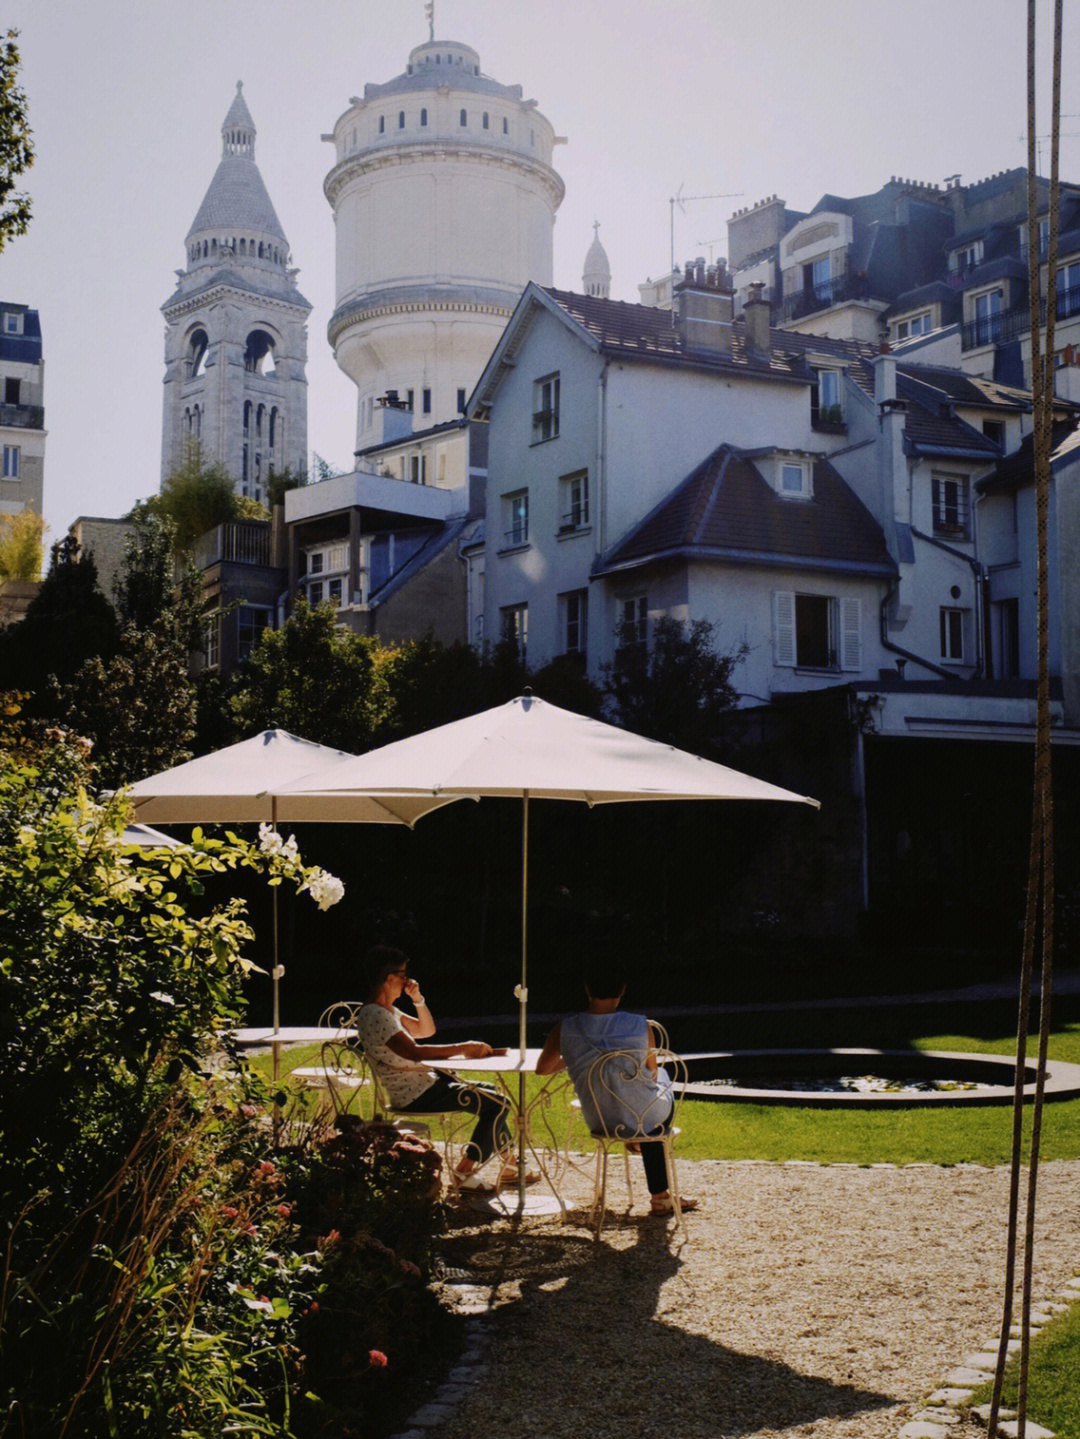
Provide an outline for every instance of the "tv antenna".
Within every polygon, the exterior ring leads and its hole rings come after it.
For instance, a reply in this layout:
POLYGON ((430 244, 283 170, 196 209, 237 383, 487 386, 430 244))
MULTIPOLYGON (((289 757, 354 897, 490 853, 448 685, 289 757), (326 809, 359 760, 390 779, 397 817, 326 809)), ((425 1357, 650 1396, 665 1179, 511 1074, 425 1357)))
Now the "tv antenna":
POLYGON ((735 198, 741 196, 745 192, 725 192, 716 194, 688 196, 683 195, 683 183, 679 187, 674 196, 669 198, 670 269, 670 273, 674 273, 675 266, 674 253, 674 219, 675 207, 678 206, 681 212, 685 212, 686 205, 690 203, 712 200, 722 198, 735 198))
POLYGON ((710 240, 699 240, 695 243, 706 250, 709 264, 713 263, 715 247, 723 242, 725 237, 717 237, 710 240))

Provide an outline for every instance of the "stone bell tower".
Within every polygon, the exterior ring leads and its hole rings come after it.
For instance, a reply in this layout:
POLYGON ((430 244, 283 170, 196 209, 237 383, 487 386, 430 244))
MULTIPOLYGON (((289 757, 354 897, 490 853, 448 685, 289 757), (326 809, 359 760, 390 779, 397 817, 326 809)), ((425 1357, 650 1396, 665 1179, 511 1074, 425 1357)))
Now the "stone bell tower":
POLYGON ((288 243, 255 161, 255 128, 240 85, 222 126, 222 158, 187 236, 187 266, 177 272, 178 288, 162 308, 166 320, 162 480, 196 451, 208 463, 220 463, 232 477, 238 493, 265 501, 267 474, 289 467, 295 472, 307 466, 307 318, 312 308, 297 288, 288 243))

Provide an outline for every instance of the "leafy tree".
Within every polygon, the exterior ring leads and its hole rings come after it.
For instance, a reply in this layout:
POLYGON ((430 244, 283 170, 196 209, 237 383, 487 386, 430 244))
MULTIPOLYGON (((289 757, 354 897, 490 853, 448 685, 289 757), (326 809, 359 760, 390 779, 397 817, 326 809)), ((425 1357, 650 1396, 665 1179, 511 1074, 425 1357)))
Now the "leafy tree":
POLYGON ((409 736, 480 711, 487 704, 488 682, 484 662, 474 648, 462 642, 447 646, 429 636, 386 651, 383 661, 383 674, 391 701, 391 707, 380 743, 409 736))
POLYGON ((554 705, 591 718, 601 719, 604 708, 604 696, 600 688, 589 679, 582 654, 569 653, 557 656, 532 674, 530 682, 532 690, 541 698, 554 705))
POLYGON ((727 656, 713 649, 714 626, 703 619, 686 623, 665 615, 656 621, 650 646, 624 645, 618 663, 607 671, 604 687, 614 722, 634 732, 712 759, 719 759, 725 753, 730 717, 739 702, 732 674, 745 655, 745 647, 727 656))
POLYGON ((41 573, 45 524, 43 517, 29 510, 24 510, 14 515, 0 514, 0 582, 7 580, 37 580, 41 573))
POLYGON ((175 527, 175 543, 179 551, 187 553, 198 537, 219 525, 231 522, 238 517, 240 508, 233 481, 221 466, 205 464, 198 449, 163 481, 159 494, 141 503, 133 513, 133 519, 146 512, 169 519, 175 527))
POLYGON ((280 630, 266 629, 245 665, 237 671, 229 706, 242 736, 277 726, 308 739, 356 752, 370 748, 387 724, 389 703, 382 650, 377 641, 338 626, 336 612, 328 603, 312 609, 302 600, 280 630))
POLYGON ((295 472, 287 465, 282 471, 270 470, 267 476, 265 487, 268 505, 271 510, 283 502, 285 493, 293 489, 305 486, 308 482, 307 473, 302 470, 295 472))
POLYGON ((26 96, 18 81, 20 54, 16 43, 18 31, 10 28, 0 40, 0 252, 7 241, 26 232, 31 218, 31 202, 28 195, 14 190, 18 177, 33 164, 34 152, 28 119, 26 96))
POLYGON ((33 709, 44 714, 46 683, 51 675, 61 684, 66 683, 91 656, 111 657, 116 651, 119 636, 117 618, 112 606, 97 586, 97 568, 91 555, 81 553, 77 541, 70 534, 52 546, 50 569, 21 622, 0 631, 0 670, 9 686, 34 693, 33 709))

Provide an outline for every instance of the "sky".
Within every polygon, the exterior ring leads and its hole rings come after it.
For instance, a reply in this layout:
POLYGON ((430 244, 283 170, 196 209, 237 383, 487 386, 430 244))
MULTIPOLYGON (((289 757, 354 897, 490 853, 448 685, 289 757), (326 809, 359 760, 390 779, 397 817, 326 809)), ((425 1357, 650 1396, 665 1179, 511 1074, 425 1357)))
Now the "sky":
MULTIPOLYGON (((0 298, 40 310, 46 373, 45 513, 52 541, 79 515, 117 516, 159 487, 164 323, 160 311, 185 260, 184 239, 220 159, 222 122, 240 79, 258 131, 256 159, 291 246, 300 288, 314 307, 309 322, 309 445, 334 466, 349 469, 354 445, 354 388, 336 366, 325 335, 334 304, 333 217, 321 189, 333 152, 321 139, 367 82, 384 82, 404 71, 410 49, 428 39, 423 0, 188 0, 172 5, 123 0, 5 0, 3 25, 17 27, 37 160, 23 180, 35 205, 31 228, 0 253, 0 298)), ((554 231, 554 284, 577 291, 595 219, 611 262, 613 298, 636 301, 638 283, 669 270, 671 196, 694 197, 674 213, 675 259, 726 254, 726 222, 733 211, 775 193, 796 210, 809 210, 823 193, 870 194, 894 176, 938 183, 958 172, 965 183, 1026 163, 1026 6, 1019 0, 835 0, 827 8, 786 0, 436 0, 436 38, 463 41, 479 51, 483 71, 505 84, 519 83, 567 141, 554 155, 567 188, 554 231)), ((1062 178, 1080 179, 1080 64, 1080 4, 1066 7, 1062 178)), ((1040 30, 1041 133, 1048 130, 1049 38, 1040 30)))

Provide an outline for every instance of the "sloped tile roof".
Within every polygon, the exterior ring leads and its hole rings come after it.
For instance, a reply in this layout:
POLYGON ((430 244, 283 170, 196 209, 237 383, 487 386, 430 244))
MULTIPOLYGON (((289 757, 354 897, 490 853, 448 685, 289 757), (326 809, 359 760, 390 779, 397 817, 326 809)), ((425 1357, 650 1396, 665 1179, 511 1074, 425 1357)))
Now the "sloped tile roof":
MULTIPOLYGON (((976 488, 982 493, 1008 492, 1034 483, 1034 437, 1029 433, 1014 452, 1001 460, 994 472, 976 483, 976 488)), ((1051 434, 1051 464, 1054 469, 1076 458, 1080 445, 1080 428, 1071 420, 1055 421, 1051 434)))
POLYGON ((825 565, 837 569, 876 574, 896 573, 880 526, 834 468, 822 458, 813 465, 813 499, 784 499, 769 485, 751 459, 726 443, 713 452, 679 487, 603 558, 597 567, 600 572, 633 563, 668 556, 725 558, 737 562, 825 565))

